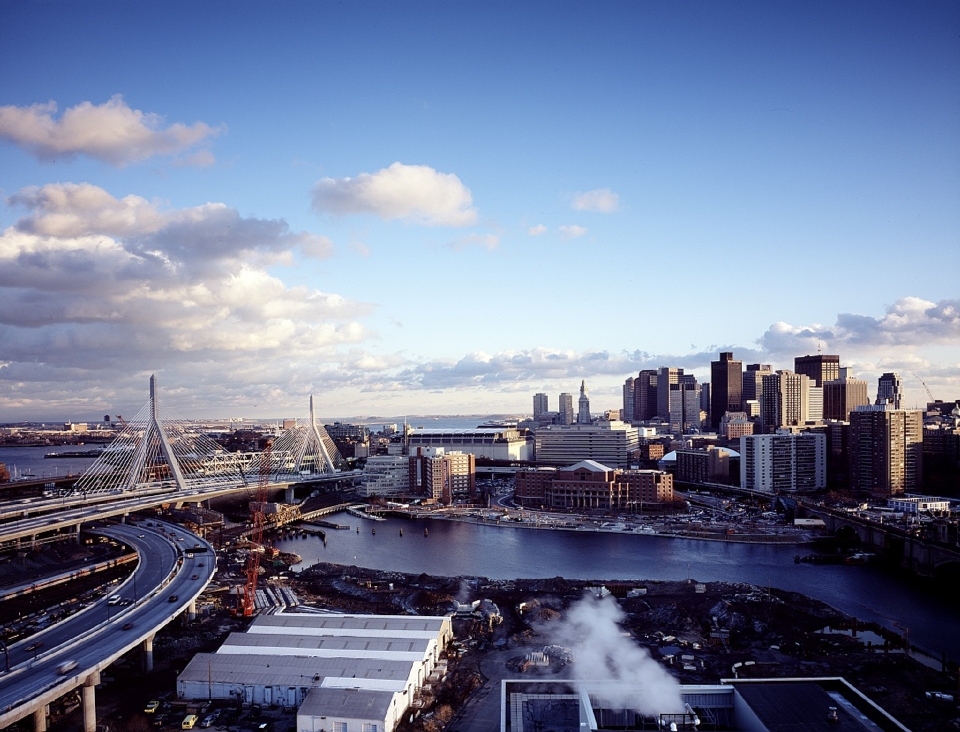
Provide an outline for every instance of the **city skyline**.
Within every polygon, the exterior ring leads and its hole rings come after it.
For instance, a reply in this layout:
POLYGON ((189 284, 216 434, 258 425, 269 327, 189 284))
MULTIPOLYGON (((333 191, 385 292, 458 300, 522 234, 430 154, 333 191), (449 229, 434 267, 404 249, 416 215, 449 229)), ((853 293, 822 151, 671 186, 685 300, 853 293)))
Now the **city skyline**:
POLYGON ((5 4, 0 32, 0 322, 0 421, 75 419, 134 412, 144 403, 148 375, 157 373, 166 404, 184 417, 300 415, 311 392, 321 415, 528 413, 534 393, 572 393, 586 379, 594 414, 620 406, 623 380, 645 369, 678 366, 705 382, 719 353, 785 370, 804 355, 833 354, 874 392, 880 373, 900 372, 906 407, 927 403, 925 385, 941 400, 960 398, 960 41, 960 7, 953 3, 739 4, 467 4, 233 6, 78 4, 5 4))

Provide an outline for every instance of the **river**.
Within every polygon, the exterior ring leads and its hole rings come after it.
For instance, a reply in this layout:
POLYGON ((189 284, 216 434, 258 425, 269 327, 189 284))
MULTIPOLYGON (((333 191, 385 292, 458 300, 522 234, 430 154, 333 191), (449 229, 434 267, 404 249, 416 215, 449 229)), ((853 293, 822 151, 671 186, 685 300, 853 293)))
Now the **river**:
POLYGON ((910 643, 937 657, 942 653, 953 659, 960 659, 960 609, 920 580, 869 565, 816 565, 794 562, 795 555, 809 553, 806 547, 706 541, 604 532, 550 530, 479 524, 449 520, 413 520, 393 518, 378 523, 343 513, 328 519, 352 527, 348 530, 327 530, 326 546, 316 535, 278 540, 277 548, 299 554, 304 560, 295 570, 325 562, 407 573, 449 576, 480 576, 496 579, 561 577, 604 580, 679 580, 742 582, 799 592, 818 599, 861 620, 875 622, 903 634, 908 629, 910 643))

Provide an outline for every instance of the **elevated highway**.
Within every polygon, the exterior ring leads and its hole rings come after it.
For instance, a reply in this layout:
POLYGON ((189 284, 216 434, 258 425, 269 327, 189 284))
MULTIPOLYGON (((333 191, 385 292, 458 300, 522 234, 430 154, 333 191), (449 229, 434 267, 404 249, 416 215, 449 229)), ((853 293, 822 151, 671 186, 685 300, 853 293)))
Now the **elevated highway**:
MULTIPOLYGON (((117 517, 122 517, 134 512, 167 504, 197 503, 226 496, 252 492, 254 487, 243 484, 229 486, 217 485, 180 490, 167 485, 147 486, 135 491, 124 491, 38 500, 23 500, 0 505, 0 547, 25 540, 31 542, 46 534, 78 533, 82 524, 117 517)), ((346 471, 334 475, 311 479, 309 483, 343 481, 355 481, 359 476, 361 471, 346 471)), ((299 477, 269 484, 268 491, 281 491, 303 481, 299 477)))
POLYGON ((195 612, 195 600, 214 577, 216 561, 212 545, 177 526, 151 521, 152 526, 116 525, 100 528, 97 532, 128 544, 138 552, 139 563, 131 578, 115 591, 121 601, 114 605, 105 597, 77 614, 8 648, 9 670, 0 675, 0 729, 32 715, 36 732, 46 731, 47 705, 74 689, 81 686, 85 732, 96 732, 95 688, 101 672, 121 656, 139 645, 143 645, 147 667, 152 667, 152 642, 156 631, 185 611, 195 612))

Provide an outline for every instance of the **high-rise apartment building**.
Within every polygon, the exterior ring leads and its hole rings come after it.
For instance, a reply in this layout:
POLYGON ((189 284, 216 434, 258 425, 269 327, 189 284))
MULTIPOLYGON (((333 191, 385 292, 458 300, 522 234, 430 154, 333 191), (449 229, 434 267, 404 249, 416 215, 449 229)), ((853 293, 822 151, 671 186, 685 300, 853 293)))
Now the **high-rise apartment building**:
POLYGON ((743 372, 743 365, 741 361, 733 359, 733 352, 720 352, 719 360, 711 362, 709 423, 712 430, 717 430, 724 413, 742 411, 743 372))
POLYGON ((828 381, 839 379, 839 355, 817 355, 808 355, 795 358, 795 373, 807 375, 816 387, 821 387, 828 381))
POLYGON ((761 420, 763 433, 772 433, 781 427, 800 426, 813 419, 819 419, 822 415, 822 393, 814 392, 814 413, 811 417, 811 380, 807 375, 794 373, 788 370, 778 370, 776 373, 762 376, 762 390, 760 402, 761 420))
POLYGON ((893 408, 893 403, 861 406, 849 414, 850 424, 848 446, 850 488, 855 490, 868 491, 877 497, 887 497, 920 490, 922 481, 923 435, 923 413, 919 410, 901 410, 893 408))
POLYGON ((628 423, 634 421, 635 384, 635 379, 629 376, 625 381, 623 387, 623 405, 621 414, 622 420, 628 423))
POLYGON ((578 411, 577 424, 590 424, 592 421, 590 413, 590 405, 585 386, 585 380, 581 382, 580 395, 578 402, 578 411))
POLYGON ((824 383, 824 406, 823 415, 825 419, 848 421, 849 414, 859 406, 868 405, 869 401, 866 381, 850 377, 848 368, 840 368, 839 378, 824 383))
POLYGON ((883 373, 879 378, 876 405, 891 404, 893 408, 898 410, 902 408, 903 392, 902 382, 898 373, 894 372, 883 373))
POLYGON ((762 377, 773 373, 772 365, 768 364, 748 364, 743 375, 742 394, 742 400, 745 404, 748 401, 759 401, 762 390, 762 377))
POLYGON ((448 505, 456 500, 471 500, 476 494, 475 458, 473 454, 456 451, 447 452, 441 447, 417 448, 416 454, 409 457, 409 482, 411 492, 425 496, 429 500, 448 505))
POLYGON ((740 437, 740 454, 741 488, 774 493, 814 490, 825 488, 827 484, 826 464, 827 460, 826 436, 822 433, 803 432, 799 433, 748 435, 740 437))
POLYGON ((558 409, 559 411, 559 424, 566 425, 574 424, 574 416, 572 395, 568 393, 559 393, 559 399, 558 409))
POLYGON ((634 420, 639 421, 645 421, 652 420, 657 414, 657 371, 652 369, 645 369, 640 371, 634 382, 634 420))
POLYGON ((538 421, 541 415, 549 411, 548 401, 548 395, 544 393, 536 393, 533 398, 533 417, 534 421, 538 421))

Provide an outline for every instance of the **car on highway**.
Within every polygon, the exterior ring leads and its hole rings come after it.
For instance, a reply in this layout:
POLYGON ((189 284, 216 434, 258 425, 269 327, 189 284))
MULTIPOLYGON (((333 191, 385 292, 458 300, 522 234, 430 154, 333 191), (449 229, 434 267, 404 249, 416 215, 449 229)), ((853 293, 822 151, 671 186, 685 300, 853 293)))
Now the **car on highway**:
POLYGON ((34 651, 38 649, 43 645, 43 641, 36 641, 27 646, 26 646, 25 650, 30 651, 34 651))
POLYGON ((61 663, 56 667, 56 671, 58 675, 64 675, 77 668, 78 664, 77 660, 68 660, 61 663))
POLYGON ((113 606, 119 604, 122 600, 121 596, 117 594, 111 596, 108 600, 107 604, 113 606))
POLYGON ((169 595, 168 602, 172 603, 177 601, 179 598, 179 596, 175 594, 170 596, 169 595))
POLYGON ((133 628, 134 624, 131 622, 127 622, 122 626, 122 630, 129 630, 133 628))
POLYGON ((199 579, 199 575, 197 574, 193 574, 191 578, 192 580, 196 580, 199 579))

